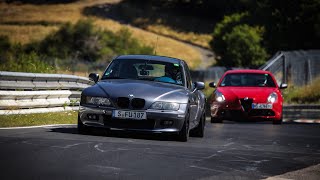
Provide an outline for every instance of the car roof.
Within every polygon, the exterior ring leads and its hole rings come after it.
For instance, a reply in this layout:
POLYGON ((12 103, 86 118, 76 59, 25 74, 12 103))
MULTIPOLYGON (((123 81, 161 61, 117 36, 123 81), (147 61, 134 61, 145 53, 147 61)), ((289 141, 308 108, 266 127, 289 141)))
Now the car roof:
POLYGON ((229 70, 225 73, 228 74, 244 73, 251 73, 266 74, 272 74, 268 71, 263 70, 249 69, 243 69, 239 70, 229 70))
POLYGON ((149 55, 122 55, 120 56, 119 56, 115 59, 140 59, 145 60, 158 61, 162 61, 172 63, 179 63, 179 64, 184 60, 182 60, 175 58, 163 56, 149 55))

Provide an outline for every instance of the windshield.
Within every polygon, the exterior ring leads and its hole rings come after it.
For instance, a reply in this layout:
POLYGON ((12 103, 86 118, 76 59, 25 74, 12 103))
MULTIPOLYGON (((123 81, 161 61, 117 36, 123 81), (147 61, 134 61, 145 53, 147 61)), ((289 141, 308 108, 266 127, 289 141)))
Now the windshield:
POLYGON ((101 79, 131 79, 142 80, 155 81, 174 84, 180 85, 184 86, 184 80, 182 71, 182 67, 178 64, 171 63, 167 62, 157 61, 144 60, 132 59, 119 59, 113 61, 108 68, 101 79))
POLYGON ((276 87, 276 86, 272 78, 269 74, 249 73, 237 73, 233 74, 227 74, 222 81, 220 85, 221 87, 228 86, 250 87, 276 87))

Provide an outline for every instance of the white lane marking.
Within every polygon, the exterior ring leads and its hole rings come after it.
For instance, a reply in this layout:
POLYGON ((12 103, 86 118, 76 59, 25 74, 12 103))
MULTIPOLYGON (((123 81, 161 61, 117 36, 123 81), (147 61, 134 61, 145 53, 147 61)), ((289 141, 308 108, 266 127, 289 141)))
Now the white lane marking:
POLYGON ((217 156, 217 154, 212 154, 212 155, 202 158, 199 160, 195 160, 199 162, 205 160, 209 159, 213 157, 217 156))
POLYGON ((108 166, 94 165, 89 165, 89 166, 102 169, 106 169, 118 171, 123 170, 121 168, 109 166, 108 166))
POLYGON ((257 167, 251 167, 249 166, 244 169, 247 171, 256 171, 257 169, 257 167))
POLYGON ((254 148, 249 145, 243 145, 241 146, 245 147, 249 149, 251 149, 254 148))
POLYGON ((84 144, 88 144, 92 142, 87 142, 85 143, 80 143, 72 144, 64 146, 50 146, 52 147, 66 149, 76 146, 84 144))
POLYGON ((100 146, 103 144, 101 143, 97 144, 94 146, 95 149, 103 153, 104 152, 106 151, 101 149, 100 149, 99 145, 100 146))
POLYGON ((122 148, 118 148, 114 150, 106 150, 99 148, 102 147, 100 146, 104 144, 100 143, 95 145, 94 144, 94 148, 98 151, 103 153, 105 152, 109 152, 124 151, 128 151, 132 149, 122 148))
POLYGON ((205 170, 217 172, 221 173, 225 173, 225 171, 222 171, 209 168, 198 166, 192 165, 188 167, 193 168, 195 168, 205 170))
POLYGON ((234 142, 229 142, 231 143, 228 143, 224 145, 221 146, 226 147, 234 144, 234 142))
POLYGON ((77 125, 75 124, 52 124, 50 125, 45 125, 33 126, 17 127, 10 127, 0 128, 0 130, 4 130, 19 129, 24 129, 39 128, 56 127, 71 126, 77 125))

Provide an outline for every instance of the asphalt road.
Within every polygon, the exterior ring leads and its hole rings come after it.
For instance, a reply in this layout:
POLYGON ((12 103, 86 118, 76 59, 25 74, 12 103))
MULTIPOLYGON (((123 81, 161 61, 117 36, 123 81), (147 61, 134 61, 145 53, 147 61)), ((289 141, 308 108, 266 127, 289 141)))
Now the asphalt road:
POLYGON ((114 132, 107 134, 103 131, 99 131, 92 135, 79 135, 75 126, 62 126, 22 129, 0 130, 0 180, 13 179, 96 179, 198 179, 261 179, 308 167, 320 163, 320 124, 303 124, 285 123, 281 125, 273 125, 269 123, 242 123, 226 122, 222 124, 206 124, 205 138, 190 138, 188 142, 177 142, 165 136, 151 135, 123 132, 114 132))

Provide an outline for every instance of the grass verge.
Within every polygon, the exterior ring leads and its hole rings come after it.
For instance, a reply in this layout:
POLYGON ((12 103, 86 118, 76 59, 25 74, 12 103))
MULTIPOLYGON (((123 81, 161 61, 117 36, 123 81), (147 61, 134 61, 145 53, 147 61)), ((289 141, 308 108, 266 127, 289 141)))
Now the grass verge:
POLYGON ((77 122, 77 116, 78 112, 76 111, 67 111, 65 112, 45 113, 34 114, 18 115, 0 115, 0 127, 14 127, 33 126, 41 125, 58 124, 76 124, 77 122))
POLYGON ((305 86, 299 87, 293 87, 289 85, 289 88, 284 90, 283 92, 284 98, 286 103, 291 104, 320 104, 320 90, 319 92, 320 86, 320 78, 318 78, 315 80, 310 84, 305 86))

